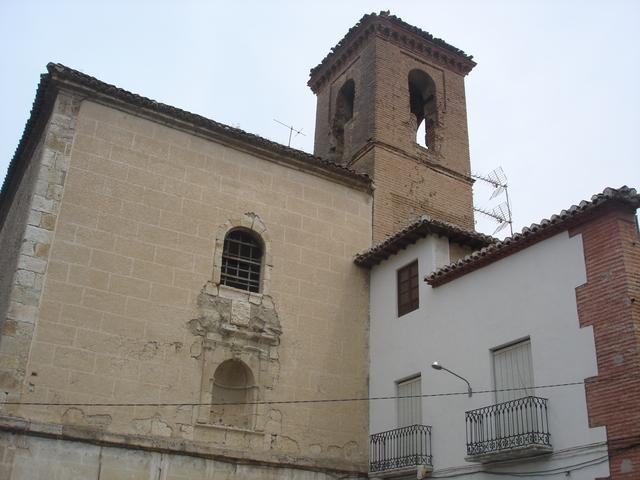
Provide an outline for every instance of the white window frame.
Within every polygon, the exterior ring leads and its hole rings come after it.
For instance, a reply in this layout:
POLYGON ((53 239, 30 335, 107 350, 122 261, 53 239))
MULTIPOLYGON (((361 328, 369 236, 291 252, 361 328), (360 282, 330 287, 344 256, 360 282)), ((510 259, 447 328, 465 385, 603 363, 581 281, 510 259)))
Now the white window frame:
POLYGON ((400 428, 412 425, 422 425, 422 387, 421 374, 416 374, 396 381, 396 393, 398 397, 406 395, 406 392, 401 393, 402 386, 409 385, 413 385, 417 384, 419 388, 417 392, 412 388, 411 395, 420 395, 420 397, 414 398, 397 398, 396 405, 396 424, 398 428, 400 428), (409 423, 403 421, 402 417, 402 405, 412 403, 410 416, 413 421, 409 423))
POLYGON ((531 340, 529 336, 491 349, 493 386, 495 390, 495 399, 496 403, 501 403, 529 396, 535 395, 534 388, 527 388, 526 390, 501 392, 499 389, 504 388, 505 385, 500 383, 500 375, 498 375, 496 368, 496 355, 520 349, 524 350, 520 353, 527 358, 516 358, 516 375, 518 379, 513 378, 508 388, 529 387, 535 386, 533 362, 531 348, 531 340), (520 367, 529 371, 519 371, 520 367))

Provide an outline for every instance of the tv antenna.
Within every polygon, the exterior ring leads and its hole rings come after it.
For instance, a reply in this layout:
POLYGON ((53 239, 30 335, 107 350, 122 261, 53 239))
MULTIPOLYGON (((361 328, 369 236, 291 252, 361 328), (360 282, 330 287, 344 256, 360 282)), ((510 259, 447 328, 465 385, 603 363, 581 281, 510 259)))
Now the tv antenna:
POLYGON ((294 137, 294 138, 300 135, 306 136, 302 131, 302 129, 298 130, 296 129, 292 126, 286 124, 276 119, 273 119, 274 121, 283 126, 284 126, 289 129, 288 147, 290 147, 291 143, 292 135, 295 131, 296 135, 294 137))
POLYGON ((472 177, 485 183, 494 188, 489 200, 493 200, 504 192, 506 201, 501 203, 495 207, 488 209, 474 207, 474 210, 486 216, 491 218, 499 224, 493 233, 494 235, 502 230, 508 225, 510 229, 510 235, 513 236, 512 213, 508 190, 507 177, 500 166, 486 175, 475 174, 471 174, 472 177))

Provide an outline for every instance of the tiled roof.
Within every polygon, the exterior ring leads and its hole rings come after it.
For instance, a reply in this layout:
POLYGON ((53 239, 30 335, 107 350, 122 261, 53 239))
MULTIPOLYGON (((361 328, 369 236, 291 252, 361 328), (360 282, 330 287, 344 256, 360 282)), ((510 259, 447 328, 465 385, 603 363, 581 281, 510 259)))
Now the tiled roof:
POLYGON ((47 74, 43 74, 37 90, 32 109, 21 139, 11 162, 0 193, 0 224, 2 223, 12 195, 10 186, 11 182, 19 182, 22 167, 18 164, 28 162, 28 151, 31 136, 36 134, 37 127, 46 121, 58 88, 62 85, 68 88, 79 89, 89 97, 96 97, 103 101, 129 105, 143 109, 146 114, 162 116, 163 120, 172 122, 184 129, 189 129, 202 133, 216 135, 280 157, 294 162, 304 168, 315 169, 329 173, 361 187, 371 188, 371 179, 365 174, 360 173, 341 165, 296 149, 291 148, 244 131, 207 118, 130 92, 58 63, 48 63, 47 74))
POLYGON ((425 215, 371 248, 355 257, 354 261, 358 266, 371 267, 387 259, 392 255, 430 234, 442 235, 448 237, 451 241, 478 249, 497 241, 492 237, 477 232, 469 231, 447 222, 433 219, 425 215))
POLYGON ((640 208, 640 196, 635 189, 624 186, 617 189, 607 188, 601 193, 592 196, 590 201, 583 201, 549 218, 523 229, 521 233, 516 234, 502 241, 491 244, 451 264, 445 266, 425 277, 425 281, 431 285, 436 287, 523 249, 531 245, 585 221, 591 215, 601 210, 608 205, 625 205, 634 210, 640 208))
MULTIPOLYGON (((316 82, 312 79, 329 64, 335 62, 342 63, 339 59, 346 58, 362 41, 361 35, 366 31, 374 31, 376 27, 371 27, 374 22, 387 22, 383 25, 396 27, 396 31, 403 37, 414 35, 418 39, 435 48, 435 52, 428 47, 429 53, 437 56, 438 60, 447 64, 458 65, 466 75, 476 64, 473 60, 473 56, 467 54, 462 50, 431 34, 404 21, 400 18, 386 11, 382 11, 378 14, 374 13, 364 15, 330 51, 318 65, 310 70, 309 86, 314 90, 316 82)), ((422 48, 422 45, 415 45, 415 41, 411 41, 412 46, 422 48)), ((383 30, 382 25, 377 25, 383 30)))

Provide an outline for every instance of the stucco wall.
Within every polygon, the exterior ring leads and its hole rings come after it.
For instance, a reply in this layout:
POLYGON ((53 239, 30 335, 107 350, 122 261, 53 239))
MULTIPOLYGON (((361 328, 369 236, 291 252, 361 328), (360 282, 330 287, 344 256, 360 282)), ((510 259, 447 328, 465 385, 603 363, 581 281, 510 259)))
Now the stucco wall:
MULTIPOLYGON (((0 432, 0 477, 4 480, 121 480, 125 479, 194 480, 327 480, 336 478, 332 474, 292 468, 277 468, 256 464, 240 464, 216 460, 161 453, 100 446, 90 444, 0 432)), ((361 476, 346 474, 340 478, 349 479, 365 478, 361 476)))
MULTIPOLYGON (((368 277, 351 262, 354 254, 369 247, 371 236, 371 194, 308 172, 265 159, 99 104, 84 100, 78 114, 69 168, 51 249, 40 310, 21 397, 22 401, 136 403, 198 403, 208 385, 205 349, 232 352, 234 341, 212 339, 193 325, 205 316, 203 295, 216 296, 214 260, 224 225, 240 224, 248 218, 259 219, 268 250, 270 309, 273 302, 282 332, 278 345, 270 349, 256 348, 261 379, 259 400, 272 401, 366 396, 367 390, 367 343, 368 277)), ((367 409, 365 404, 276 405, 259 409, 256 431, 201 425, 197 407, 24 407, 12 412, 25 418, 84 426, 127 434, 154 435, 272 454, 275 462, 282 458, 365 467, 367 447, 367 409)), ((263 296, 246 298, 228 293, 233 299, 259 305, 263 296)))
MULTIPOLYGON (((528 337, 531 343, 535 385, 544 385, 581 381, 597 373, 592 328, 580 328, 577 316, 575 288, 586 281, 581 236, 570 237, 565 232, 437 288, 433 288, 420 280, 420 309, 399 318, 396 314, 395 271, 418 257, 421 278, 446 261, 441 253, 448 249, 447 239, 431 237, 420 241, 372 270, 371 279, 370 395, 374 396, 395 396, 395 381, 417 373, 422 375, 422 394, 466 391, 466 385, 454 376, 429 368, 432 361, 437 361, 468 379, 475 391, 493 389, 491 349, 528 337)), ((602 448, 578 455, 560 452, 573 447, 606 441, 604 428, 589 429, 584 386, 576 386, 535 390, 535 395, 549 399, 549 422, 555 456, 528 462, 522 460, 499 467, 505 471, 540 470, 579 462, 603 455, 602 448)), ((423 398, 423 424, 433 425, 432 439, 435 471, 454 472, 477 468, 465 461, 465 412, 495 403, 494 393, 475 393, 471 399, 465 395, 423 398)), ((370 406, 370 430, 374 433, 396 428, 396 412, 394 400, 373 401, 370 406)), ((575 474, 577 478, 592 478, 606 475, 608 471, 605 463, 575 474)))

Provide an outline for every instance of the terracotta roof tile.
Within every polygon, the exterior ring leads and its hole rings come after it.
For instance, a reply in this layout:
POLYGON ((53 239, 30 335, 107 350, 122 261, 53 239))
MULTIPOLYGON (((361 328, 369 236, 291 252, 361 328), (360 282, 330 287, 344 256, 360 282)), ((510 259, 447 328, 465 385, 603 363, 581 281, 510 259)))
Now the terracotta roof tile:
POLYGON ((391 14, 387 11, 382 11, 378 14, 375 13, 365 14, 330 51, 320 63, 310 70, 310 78, 308 85, 314 89, 315 83, 313 79, 324 67, 347 54, 353 49, 350 45, 359 45, 362 39, 360 37, 363 31, 369 31, 372 29, 371 24, 377 20, 387 22, 386 25, 391 25, 397 27, 403 32, 412 34, 436 48, 447 53, 450 59, 455 58, 465 66, 461 69, 467 74, 476 64, 473 60, 473 56, 467 54, 462 50, 431 34, 402 20, 401 18, 391 14))
POLYGON ((601 193, 592 196, 590 201, 583 201, 559 213, 523 229, 521 233, 516 234, 499 242, 491 244, 451 264, 444 266, 425 277, 425 281, 431 285, 436 287, 523 249, 582 222, 592 214, 602 209, 605 205, 620 204, 636 209, 640 207, 640 196, 635 189, 624 186, 617 189, 607 188, 601 193))
POLYGON ((108 95, 130 104, 160 113, 176 119, 180 120, 221 133, 226 136, 231 137, 267 149, 276 153, 301 160, 311 165, 320 166, 337 173, 365 182, 371 181, 367 175, 355 171, 342 165, 284 145, 210 119, 145 97, 101 81, 93 77, 58 63, 48 63, 47 68, 48 72, 55 79, 75 82, 90 88, 99 93, 108 95))
POLYGON ((425 215, 418 219, 376 245, 357 255, 353 261, 359 266, 372 267, 387 259, 392 255, 430 234, 442 235, 457 243, 479 249, 498 240, 494 238, 480 233, 467 230, 450 223, 433 219, 425 215))

